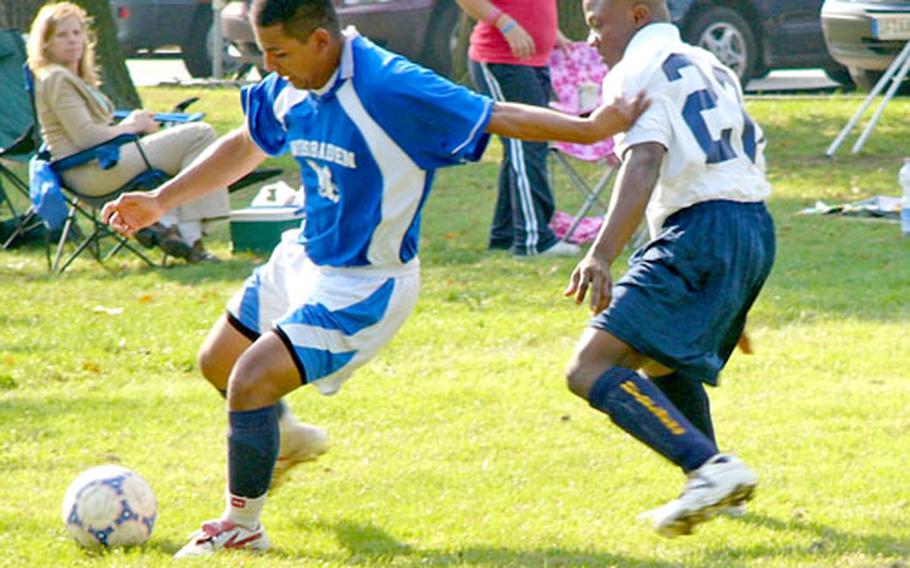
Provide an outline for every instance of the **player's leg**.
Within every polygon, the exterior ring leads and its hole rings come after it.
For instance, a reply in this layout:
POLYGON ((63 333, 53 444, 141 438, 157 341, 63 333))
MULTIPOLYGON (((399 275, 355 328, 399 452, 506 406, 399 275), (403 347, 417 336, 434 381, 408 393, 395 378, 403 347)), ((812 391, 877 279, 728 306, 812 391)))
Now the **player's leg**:
POLYGON ((677 372, 673 372, 656 376, 646 371, 649 378, 691 423, 716 444, 709 398, 704 385, 701 381, 686 376, 677 372))
POLYGON ((197 359, 200 371, 205 379, 218 391, 226 395, 229 376, 236 362, 242 354, 258 338, 258 334, 247 330, 236 323, 232 323, 232 319, 229 313, 224 313, 212 327, 206 339, 198 352, 197 359))
POLYGON ((682 414, 654 383, 634 370, 650 363, 647 358, 610 333, 589 327, 583 335, 575 355, 567 371, 568 386, 573 393, 588 401, 592 407, 608 415, 615 424, 687 472, 695 470, 719 452, 717 447, 682 414))
POLYGON ((667 372, 609 332, 589 327, 567 372, 570 391, 588 401, 591 406, 609 415, 612 421, 624 430, 684 470, 690 479, 681 497, 660 508, 646 513, 660 534, 670 537, 691 533, 695 525, 708 519, 719 510, 749 498, 757 480, 753 472, 734 456, 720 453, 713 441, 707 437, 684 416, 653 382, 631 369, 646 366, 654 375, 667 372))
POLYGON ((203 555, 224 549, 235 548, 266 549, 270 545, 258 519, 266 500, 273 469, 279 452, 279 421, 277 405, 281 398, 302 385, 305 380, 285 343, 272 331, 262 336, 240 355, 230 375, 228 384, 228 487, 226 508, 221 519, 206 523, 177 554, 177 557, 203 555))
MULTIPOLYGON (((236 362, 260 335, 248 328, 229 312, 219 318, 212 328, 198 355, 198 364, 203 375, 223 396, 227 395, 228 378, 236 362)), ((314 425, 301 422, 295 417, 286 401, 280 400, 277 407, 279 419, 280 441, 279 455, 272 478, 272 490, 286 482, 288 472, 299 464, 315 460, 321 455, 328 451, 328 435, 325 430, 314 425)))
MULTIPOLYGON (((243 345, 249 346, 289 309, 291 298, 296 294, 305 297, 312 281, 306 274, 307 261, 302 247, 292 238, 276 247, 266 265, 257 268, 228 303, 226 316, 216 324, 200 356, 200 362, 217 359, 207 366, 212 376, 209 380, 216 385, 226 385, 226 379, 238 357, 237 348, 243 345), (218 329, 233 328, 230 333, 218 334, 218 329), (247 342, 243 342, 238 335, 246 337, 247 342)), ((298 421, 283 400, 278 406, 280 435, 281 441, 279 455, 272 478, 272 489, 287 481, 289 471, 298 465, 315 459, 328 450, 328 436, 326 431, 316 426, 298 421)))

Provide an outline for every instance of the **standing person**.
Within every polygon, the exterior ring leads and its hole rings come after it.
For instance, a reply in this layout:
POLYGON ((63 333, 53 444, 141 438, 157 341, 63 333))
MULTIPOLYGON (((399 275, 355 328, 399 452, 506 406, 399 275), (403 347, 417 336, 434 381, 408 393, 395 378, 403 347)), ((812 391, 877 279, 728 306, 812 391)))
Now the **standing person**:
POLYGON ((221 519, 205 523, 176 556, 208 554, 226 548, 266 549, 270 546, 259 520, 280 447, 280 399, 305 384, 313 384, 322 394, 334 394, 351 374, 387 343, 413 310, 419 287, 418 237, 421 211, 436 168, 479 159, 491 133, 534 139, 564 138, 589 143, 627 128, 646 105, 638 99, 602 107, 585 120, 534 107, 496 102, 466 90, 371 43, 351 29, 342 32, 331 0, 253 0, 251 17, 269 75, 260 84, 242 90, 245 125, 225 136, 187 170, 152 193, 129 193, 104 207, 103 219, 127 234, 153 222, 167 209, 228 183, 256 167, 267 156, 290 152, 298 162, 306 195, 306 220, 298 237, 280 242, 267 264, 255 270, 228 306, 228 313, 216 323, 199 357, 206 377, 229 378, 215 387, 228 389, 228 480, 226 508, 221 519))
POLYGON ((772 268, 775 251, 774 227, 763 201, 771 192, 764 174, 763 135, 744 109, 742 91, 735 75, 706 50, 685 44, 670 21, 666 0, 584 0, 585 17, 591 29, 592 42, 612 70, 604 81, 605 95, 642 90, 654 102, 616 146, 623 163, 611 206, 595 243, 573 272, 566 293, 580 303, 588 296, 595 318, 582 337, 567 371, 568 387, 621 428, 681 468, 689 479, 680 497, 647 514, 660 534, 671 537, 687 533, 718 511, 751 498, 758 476, 734 455, 720 452, 714 440, 707 398, 702 383, 715 384, 744 329, 746 316, 772 268), (653 239, 631 257, 628 270, 614 285, 610 269, 646 211, 653 239))
MULTIPOLYGON (((469 69, 472 80, 479 90, 498 101, 508 101, 546 107, 549 101, 550 79, 547 64, 553 48, 569 41, 559 32, 556 0, 456 0, 462 9, 478 21, 470 37, 469 69)), ((490 249, 511 249, 515 256, 573 256, 579 253, 579 246, 558 240, 548 225, 556 208, 547 173, 548 143, 539 141, 524 141, 514 138, 502 137, 503 157, 499 171, 497 197, 489 240, 490 249)))
MULTIPOLYGON (((136 110, 118 124, 113 124, 114 105, 98 88, 100 83, 94 57, 94 43, 90 18, 82 8, 70 2, 45 4, 39 11, 31 27, 28 42, 28 65, 35 77, 35 104, 43 138, 53 158, 60 159, 127 133, 145 136, 138 143, 153 167, 169 175, 178 173, 216 139, 214 129, 206 123, 196 122, 175 126, 159 131, 159 125, 148 110, 136 110)), ((230 200, 225 186, 204 196, 175 208, 154 225, 136 236, 144 246, 158 245, 169 254, 193 262, 218 260, 203 246, 203 221, 228 217, 230 200)), ((63 178, 67 185, 86 195, 103 196, 115 192, 148 168, 136 144, 120 146, 116 165, 106 169, 93 162, 64 171, 63 178)))

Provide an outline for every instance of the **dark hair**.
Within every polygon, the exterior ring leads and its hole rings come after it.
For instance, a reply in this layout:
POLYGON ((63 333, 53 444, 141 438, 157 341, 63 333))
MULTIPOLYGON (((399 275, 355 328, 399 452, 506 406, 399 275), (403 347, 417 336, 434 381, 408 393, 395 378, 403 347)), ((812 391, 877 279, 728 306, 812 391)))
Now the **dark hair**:
POLYGON ((284 33, 304 42, 316 28, 323 28, 336 36, 341 36, 340 25, 333 4, 332 0, 253 0, 251 8, 252 20, 257 27, 268 27, 281 24, 284 33))

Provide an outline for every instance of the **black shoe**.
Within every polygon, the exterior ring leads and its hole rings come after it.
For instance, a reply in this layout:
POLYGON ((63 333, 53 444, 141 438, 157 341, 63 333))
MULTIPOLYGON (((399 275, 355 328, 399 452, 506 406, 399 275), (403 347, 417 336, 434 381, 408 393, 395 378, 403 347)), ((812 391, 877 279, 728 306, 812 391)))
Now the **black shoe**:
POLYGON ((195 242, 191 248, 189 256, 185 259, 190 263, 216 263, 220 262, 220 259, 205 249, 201 238, 195 242))
POLYGON ((157 242, 157 246, 168 255, 177 258, 188 260, 192 252, 192 247, 182 240, 179 230, 176 225, 164 229, 162 233, 158 235, 157 242))
POLYGON ((154 224, 138 231, 134 234, 134 238, 145 248, 150 249, 158 245, 161 240, 164 239, 167 233, 167 229, 159 223, 154 223, 154 224))
POLYGON ((189 260, 192 253, 192 247, 191 247, 180 239, 169 238, 159 243, 159 248, 170 256, 186 260, 189 260))

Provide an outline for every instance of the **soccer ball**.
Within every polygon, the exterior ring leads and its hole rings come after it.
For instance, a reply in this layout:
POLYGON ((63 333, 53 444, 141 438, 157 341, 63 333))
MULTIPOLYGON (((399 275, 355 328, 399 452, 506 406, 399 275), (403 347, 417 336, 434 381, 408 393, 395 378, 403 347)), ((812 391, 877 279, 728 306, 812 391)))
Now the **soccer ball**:
POLYGON ((69 532, 81 546, 90 548, 139 545, 145 542, 151 534, 157 515, 157 506, 153 492, 145 480, 133 471, 118 465, 108 464, 89 469, 80 474, 70 485, 65 495, 62 508, 62 518, 69 532))

